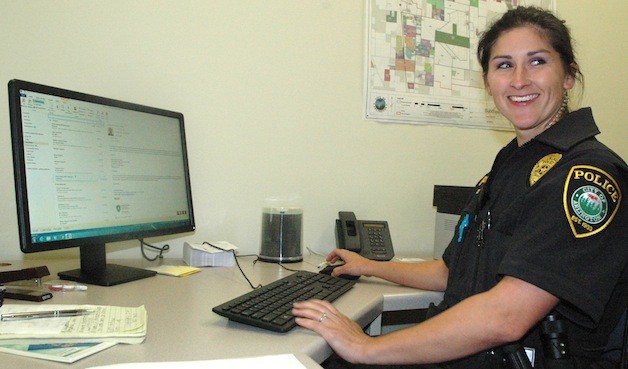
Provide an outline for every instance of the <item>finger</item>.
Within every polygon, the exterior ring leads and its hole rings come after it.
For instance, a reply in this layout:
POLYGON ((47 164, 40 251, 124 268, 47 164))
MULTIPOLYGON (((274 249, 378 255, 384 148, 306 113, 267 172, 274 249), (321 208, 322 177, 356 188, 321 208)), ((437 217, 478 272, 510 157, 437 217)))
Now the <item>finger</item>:
POLYGON ((339 265, 335 267, 332 271, 331 275, 335 277, 338 277, 344 274, 349 275, 358 275, 359 277, 360 273, 357 270, 358 265, 354 263, 344 263, 346 264, 339 265))
POLYGON ((335 277, 339 277, 340 275, 345 274, 343 268, 344 270, 344 266, 336 266, 332 271, 331 275, 335 277))
POLYGON ((333 249, 328 255, 327 254, 326 261, 330 263, 334 263, 342 258, 338 255, 337 249, 333 249))
POLYGON ((302 303, 295 303, 291 312, 296 317, 300 317, 309 319, 314 320, 318 320, 324 314, 328 312, 322 307, 324 306, 314 302, 304 302, 302 303))
POLYGON ((292 313, 295 317, 295 322, 299 325, 303 327, 314 331, 322 335, 325 330, 332 328, 335 323, 332 321, 336 321, 338 317, 332 313, 322 312, 315 310, 307 309, 309 310, 301 310, 293 309, 292 313))
POLYGON ((323 320, 337 315, 338 311, 327 301, 315 300, 310 300, 308 301, 300 302, 293 304, 292 314, 296 317, 300 317, 321 322, 323 320))
POLYGON ((322 337, 322 331, 327 328, 322 323, 317 320, 310 319, 301 317, 296 317, 295 319, 295 323, 300 326, 315 332, 321 335, 322 337))
POLYGON ((307 329, 311 330, 323 336, 325 331, 332 327, 332 324, 329 324, 329 317, 324 313, 316 312, 315 315, 299 316, 293 313, 295 316, 295 323, 300 326, 307 329))
POLYGON ((323 311, 321 310, 327 307, 326 306, 321 300, 311 299, 313 300, 309 300, 297 302, 294 303, 293 306, 299 309, 311 309, 319 311, 323 311))
POLYGON ((338 313, 337 309, 328 301, 324 300, 310 300, 315 303, 318 308, 319 306, 321 313, 326 312, 329 314, 334 314, 334 315, 338 313))
POLYGON ((327 312, 322 305, 316 303, 310 302, 304 302, 298 303, 293 304, 293 308, 299 315, 308 316, 308 317, 313 316, 317 316, 325 312, 327 312))
POLYGON ((309 318, 310 316, 318 318, 321 314, 325 313, 328 315, 338 315, 338 310, 332 305, 328 301, 312 300, 307 302, 295 303, 293 306, 293 308, 299 311, 306 312, 302 314, 307 314, 309 318))
POLYGON ((296 317, 313 321, 317 322, 321 322, 328 318, 329 314, 325 312, 321 312, 317 310, 309 309, 302 309, 292 308, 292 314, 296 317))

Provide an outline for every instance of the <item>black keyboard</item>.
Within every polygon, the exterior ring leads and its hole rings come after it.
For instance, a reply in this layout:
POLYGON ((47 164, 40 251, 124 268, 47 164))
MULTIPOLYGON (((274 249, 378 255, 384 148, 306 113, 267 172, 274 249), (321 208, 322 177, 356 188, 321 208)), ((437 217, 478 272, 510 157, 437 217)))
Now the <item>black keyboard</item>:
POLYGON ((312 299, 326 300, 331 302, 351 289, 356 281, 343 279, 322 274, 305 271, 299 271, 291 275, 282 278, 258 289, 254 290, 213 308, 214 312, 231 320, 269 330, 279 332, 286 332, 296 326, 294 316, 290 313, 294 302, 312 299))

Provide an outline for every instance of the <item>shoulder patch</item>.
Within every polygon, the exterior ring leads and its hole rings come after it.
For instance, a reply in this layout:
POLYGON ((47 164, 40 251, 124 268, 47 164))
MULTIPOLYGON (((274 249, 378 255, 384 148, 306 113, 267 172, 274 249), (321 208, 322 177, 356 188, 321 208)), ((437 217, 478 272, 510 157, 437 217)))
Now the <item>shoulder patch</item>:
POLYGON ((530 186, 534 185, 540 178, 544 175, 562 158, 562 154, 558 153, 553 153, 545 156, 538 161, 533 168, 530 174, 529 181, 530 186))
POLYGON ((619 186, 612 176, 597 167, 585 165, 578 165, 571 168, 564 185, 563 202, 564 208, 571 230, 576 238, 584 238, 599 233, 609 225, 618 211, 622 197, 619 186))

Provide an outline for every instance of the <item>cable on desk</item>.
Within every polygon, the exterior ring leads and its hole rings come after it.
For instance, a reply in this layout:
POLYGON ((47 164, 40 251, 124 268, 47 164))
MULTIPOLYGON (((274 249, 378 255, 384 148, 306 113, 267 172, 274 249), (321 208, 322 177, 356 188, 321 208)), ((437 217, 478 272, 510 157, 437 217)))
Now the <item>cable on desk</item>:
POLYGON ((169 250, 170 246, 167 244, 161 247, 156 246, 146 243, 143 239, 139 239, 139 241, 141 245, 141 252, 144 258, 149 261, 154 261, 158 259, 163 259, 163 253, 169 250), (159 254, 153 258, 149 258, 146 254, 144 248, 144 246, 148 247, 148 248, 159 252, 159 254))
POLYGON ((313 250, 308 246, 306 248, 309 253, 313 255, 325 257, 323 258, 327 257, 325 256, 327 255, 313 250))
MULTIPOLYGON (((283 263, 279 262, 277 264, 284 269, 293 272, 298 272, 302 270, 300 270, 292 269, 285 266, 283 263)), ((253 261, 254 264, 261 260, 258 256, 257 259, 253 261)))
POLYGON ((214 245, 206 241, 202 243, 210 246, 219 250, 227 252, 232 252, 234 257, 234 259, 241 273, 252 288, 255 289, 261 288, 263 286, 260 284, 256 285, 258 286, 253 286, 253 285, 242 269, 238 261, 238 258, 234 249, 228 250, 222 248, 214 245))
POLYGON ((290 271, 294 272, 298 272, 301 270, 292 269, 285 266, 285 265, 280 262, 279 265, 280 266, 284 269, 290 271))

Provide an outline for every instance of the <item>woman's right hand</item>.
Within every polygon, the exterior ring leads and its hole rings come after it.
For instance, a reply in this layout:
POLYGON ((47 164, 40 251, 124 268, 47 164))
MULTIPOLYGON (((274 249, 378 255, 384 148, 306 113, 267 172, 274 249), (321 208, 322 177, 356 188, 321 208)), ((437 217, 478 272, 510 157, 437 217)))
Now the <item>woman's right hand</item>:
POLYGON ((374 262, 352 251, 344 249, 335 249, 327 255, 326 261, 332 264, 340 261, 345 264, 336 267, 332 272, 332 276, 339 276, 345 274, 357 276, 365 275, 369 276, 369 265, 374 262))

